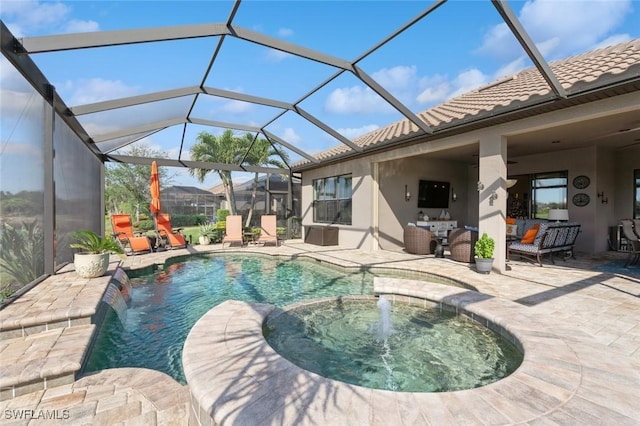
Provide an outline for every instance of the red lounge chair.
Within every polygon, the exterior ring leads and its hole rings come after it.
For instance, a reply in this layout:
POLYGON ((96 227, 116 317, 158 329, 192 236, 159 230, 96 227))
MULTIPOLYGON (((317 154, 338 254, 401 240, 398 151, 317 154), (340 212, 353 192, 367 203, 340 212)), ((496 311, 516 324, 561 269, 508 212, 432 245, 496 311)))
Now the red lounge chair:
POLYGON ((173 229, 171 225, 170 216, 169 214, 157 213, 159 214, 154 215, 154 219, 159 241, 162 241, 165 248, 175 249, 176 248, 185 248, 187 244, 184 236, 181 232, 182 228, 173 229))
POLYGON ((130 215, 122 214, 113 214, 111 217, 112 228, 114 237, 127 255, 132 255, 152 252, 152 247, 148 238, 141 233, 134 233, 130 215))

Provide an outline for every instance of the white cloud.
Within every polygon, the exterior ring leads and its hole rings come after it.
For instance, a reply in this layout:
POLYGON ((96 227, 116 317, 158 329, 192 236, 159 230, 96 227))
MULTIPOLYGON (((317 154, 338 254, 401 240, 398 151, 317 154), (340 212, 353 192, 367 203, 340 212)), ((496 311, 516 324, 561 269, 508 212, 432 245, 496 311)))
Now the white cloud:
POLYGON ((128 86, 119 80, 107 80, 100 78, 94 78, 90 79, 83 79, 76 81, 67 81, 64 85, 64 90, 69 92, 68 101, 71 106, 82 105, 112 99, 116 99, 131 96, 138 93, 138 89, 134 87, 128 86))
POLYGON ((435 75, 433 76, 420 78, 419 87, 421 91, 416 97, 417 102, 421 104, 431 104, 443 101, 446 99, 448 94, 451 90, 451 85, 446 76, 440 75, 435 75))
POLYGON ((488 77, 479 70, 474 68, 460 73, 452 80, 448 80, 446 76, 439 75, 421 80, 421 87, 425 87, 423 91, 416 98, 419 103, 423 104, 434 104, 442 102, 477 88, 487 83, 488 77))
POLYGON ((232 114, 236 115, 248 113, 252 108, 252 104, 247 102, 235 100, 230 101, 226 102, 218 110, 218 111, 232 114))
POLYGON ((412 87, 417 79, 417 67, 415 66, 397 66, 390 68, 384 68, 372 74, 372 78, 388 90, 392 92, 396 90, 400 90, 412 87))
POLYGON ((452 98, 475 89, 487 83, 488 79, 487 76, 477 69, 471 69, 461 73, 457 76, 453 82, 453 86, 457 89, 449 96, 452 98))
POLYGON ((284 141, 289 143, 292 144, 298 143, 302 141, 302 137, 296 133, 294 129, 289 127, 284 130, 284 133, 280 136, 284 141))
POLYGON ((516 59, 504 65, 500 68, 494 73, 494 79, 499 79, 507 76, 512 75, 526 68, 526 60, 525 56, 521 56, 516 59))
POLYGON ((2 9, 3 17, 8 27, 16 37, 20 37, 38 35, 43 32, 50 33, 61 33, 90 32, 99 30, 99 25, 96 21, 86 20, 70 19, 69 16, 72 12, 72 8, 61 2, 26 0, 18 1, 2 1, 2 9))
POLYGON ((79 20, 73 19, 66 24, 65 32, 69 33, 73 33, 92 32, 99 31, 99 24, 95 21, 91 21, 79 20))
POLYGON ((293 36, 294 32, 292 29, 288 28, 280 28, 277 33, 279 37, 289 37, 293 36))
MULTIPOLYGON (((604 39, 619 39, 625 36, 613 33, 632 9, 632 0, 591 0, 587 2, 581 1, 529 0, 524 5, 520 13, 519 19, 526 30, 543 54, 550 60, 568 56, 577 53, 593 49, 600 45, 604 39)), ((478 52, 482 54, 489 54, 498 58, 511 58, 523 52, 504 23, 492 28, 488 31, 478 52)))
POLYGON ((597 49, 617 44, 629 41, 633 38, 628 34, 618 34, 607 38, 601 41, 601 42, 594 46, 594 49, 597 49))
POLYGON ((265 57, 268 62, 280 62, 288 58, 292 57, 292 55, 286 52, 281 51, 276 49, 269 48, 266 52, 265 57))
POLYGON ((344 136, 349 139, 354 139, 360 136, 368 133, 378 129, 380 126, 373 124, 368 124, 370 125, 365 125, 358 128, 340 128, 336 129, 338 133, 342 134, 344 136))
POLYGON ((381 113, 387 113, 393 110, 384 100, 368 87, 358 86, 353 86, 346 88, 340 88, 335 90, 330 94, 325 102, 325 110, 331 113, 342 114, 358 114, 381 113))

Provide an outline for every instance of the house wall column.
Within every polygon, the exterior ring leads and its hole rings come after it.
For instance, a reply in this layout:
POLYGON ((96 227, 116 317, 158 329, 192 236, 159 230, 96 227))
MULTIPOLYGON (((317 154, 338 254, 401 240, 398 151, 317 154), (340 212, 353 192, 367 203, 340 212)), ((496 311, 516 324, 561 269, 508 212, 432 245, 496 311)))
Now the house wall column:
POLYGON ((371 192, 371 205, 372 211, 371 224, 373 237, 371 241, 371 251, 377 251, 381 248, 380 241, 380 237, 379 233, 380 229, 379 218, 379 200, 380 196, 379 173, 379 163, 374 161, 371 165, 371 179, 372 183, 371 192))
POLYGON ((507 197, 506 186, 507 169, 506 165, 507 155, 507 138, 496 134, 492 134, 481 138, 479 146, 479 180, 478 184, 479 198, 479 216, 478 220, 480 236, 485 232, 496 241, 495 247, 493 269, 498 272, 503 273, 506 268, 506 201, 507 197))

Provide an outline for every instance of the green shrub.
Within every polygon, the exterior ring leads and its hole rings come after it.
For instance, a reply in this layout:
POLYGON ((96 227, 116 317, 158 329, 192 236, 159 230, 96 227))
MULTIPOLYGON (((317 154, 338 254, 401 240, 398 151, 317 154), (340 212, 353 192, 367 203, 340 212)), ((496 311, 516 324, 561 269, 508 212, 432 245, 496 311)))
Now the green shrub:
POLYGON ((179 214, 173 215, 170 216, 172 228, 182 227, 186 227, 199 226, 207 223, 208 221, 205 215, 183 215, 179 214))
POLYGON ((154 221, 151 219, 146 219, 148 220, 144 220, 133 222, 132 225, 135 232, 145 232, 150 231, 155 229, 154 225, 154 221))
POLYGON ((217 221, 220 222, 226 222, 226 218, 230 213, 230 211, 226 209, 218 209, 216 214, 217 216, 217 221))
POLYGON ((483 233, 482 235, 475 244, 474 249, 475 255, 480 259, 489 259, 493 258, 494 251, 495 247, 495 243, 494 239, 488 236, 487 233, 483 233))

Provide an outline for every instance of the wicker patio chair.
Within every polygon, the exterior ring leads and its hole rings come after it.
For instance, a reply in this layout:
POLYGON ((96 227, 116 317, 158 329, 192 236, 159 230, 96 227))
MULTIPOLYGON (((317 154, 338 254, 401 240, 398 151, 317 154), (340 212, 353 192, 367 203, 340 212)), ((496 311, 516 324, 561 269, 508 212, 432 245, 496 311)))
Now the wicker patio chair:
POLYGON ((475 244, 478 239, 478 233, 477 231, 461 228, 457 228, 450 231, 448 238, 450 255, 453 260, 460 262, 471 263, 475 263, 474 254, 474 250, 475 244))
POLYGON ((414 254, 420 254, 424 255, 428 254, 432 254, 432 232, 429 230, 415 226, 408 226, 404 228, 404 233, 403 237, 406 252, 414 254))

